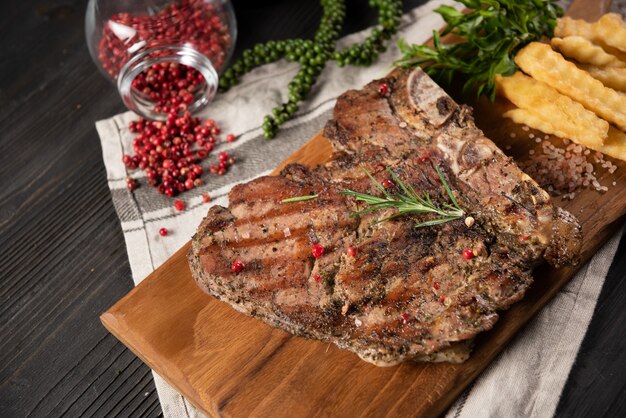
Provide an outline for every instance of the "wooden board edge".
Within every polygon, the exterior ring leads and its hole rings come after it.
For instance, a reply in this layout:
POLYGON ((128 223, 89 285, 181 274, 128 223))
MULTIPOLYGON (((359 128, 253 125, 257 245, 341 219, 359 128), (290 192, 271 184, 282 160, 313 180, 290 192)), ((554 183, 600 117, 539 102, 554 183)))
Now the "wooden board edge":
MULTIPOLYGON (((99 316, 100 320, 104 327, 116 338, 121 342, 146 365, 147 365, 173 388, 180 393, 196 408, 202 412, 207 416, 214 416, 211 413, 203 408, 201 400, 195 396, 196 392, 193 388, 181 388, 180 385, 169 378, 169 374, 160 366, 161 362, 159 360, 160 356, 155 352, 149 353, 143 352, 138 349, 134 342, 138 337, 128 338, 128 334, 123 333, 128 332, 122 324, 118 320, 114 309, 116 305, 99 316)), ((184 374, 180 369, 178 371, 179 376, 184 374)))

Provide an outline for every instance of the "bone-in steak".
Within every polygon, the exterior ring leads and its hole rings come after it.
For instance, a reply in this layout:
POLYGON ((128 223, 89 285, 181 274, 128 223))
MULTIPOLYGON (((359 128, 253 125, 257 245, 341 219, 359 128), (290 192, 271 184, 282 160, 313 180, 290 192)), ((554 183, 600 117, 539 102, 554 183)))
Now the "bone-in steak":
POLYGON ((291 164, 278 176, 260 178, 232 189, 229 208, 212 207, 193 238, 189 259, 194 278, 202 289, 245 313, 294 334, 330 342, 357 353, 362 359, 384 367, 408 360, 463 362, 469 354, 469 343, 477 333, 492 328, 498 317, 497 312, 521 299, 532 280, 531 269, 544 260, 555 266, 576 263, 581 242, 580 226, 572 215, 553 206, 549 196, 508 158, 475 126, 468 108, 458 105, 421 70, 410 72, 399 71, 358 91, 348 91, 338 99, 332 119, 324 131, 336 150, 334 161, 314 169, 291 164), (463 218, 433 227, 415 228, 416 223, 431 219, 431 215, 409 215, 377 223, 395 212, 386 209, 351 218, 351 214, 365 208, 363 203, 339 193, 345 189, 381 195, 364 172, 368 171, 380 182, 389 178, 388 167, 416 190, 428 193, 435 202, 448 203, 446 192, 434 168, 439 166, 465 213, 476 221, 468 228, 463 218), (316 199, 282 204, 287 197, 317 194, 316 199), (384 98, 377 92, 380 81, 388 84, 391 92, 384 98), (317 243, 325 250, 320 258, 313 257, 311 249, 317 243), (231 269, 234 259, 243 262, 243 270, 231 269), (468 249, 476 256, 468 260, 461 255, 468 249), (348 245, 356 250, 348 254, 348 245))

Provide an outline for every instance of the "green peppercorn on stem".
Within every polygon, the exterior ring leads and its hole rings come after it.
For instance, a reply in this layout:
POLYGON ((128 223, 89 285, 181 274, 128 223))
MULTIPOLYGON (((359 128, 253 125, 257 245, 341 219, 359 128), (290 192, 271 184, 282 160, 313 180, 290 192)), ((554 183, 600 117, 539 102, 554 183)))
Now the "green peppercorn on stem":
POLYGON ((300 69, 288 85, 287 101, 272 110, 272 114, 264 117, 262 128, 264 136, 268 139, 274 138, 280 126, 293 117, 299 108, 299 104, 306 97, 329 60, 336 61, 339 66, 352 65, 366 66, 375 61, 380 53, 385 51, 387 41, 397 32, 402 12, 402 0, 369 0, 369 6, 378 10, 378 25, 362 43, 354 44, 339 51, 336 50, 336 43, 342 29, 346 13, 344 0, 321 0, 323 14, 318 28, 312 40, 298 39, 264 42, 244 51, 241 58, 234 62, 222 75, 219 82, 220 91, 224 91, 237 84, 241 76, 258 66, 282 59, 299 63, 300 69))

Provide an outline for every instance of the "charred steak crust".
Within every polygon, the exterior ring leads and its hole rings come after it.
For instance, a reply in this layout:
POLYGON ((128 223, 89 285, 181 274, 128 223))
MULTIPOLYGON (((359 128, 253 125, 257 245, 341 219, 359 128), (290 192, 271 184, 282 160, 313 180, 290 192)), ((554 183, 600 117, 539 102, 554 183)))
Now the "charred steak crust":
POLYGON ((297 335, 333 343, 379 366, 389 366, 407 360, 460 362, 468 358, 471 341, 476 334, 494 327, 499 311, 520 300, 532 282, 531 268, 543 260, 557 266, 576 263, 581 240, 580 226, 572 215, 554 206, 548 195, 475 127, 469 109, 458 105, 421 71, 397 72, 383 81, 391 85, 391 94, 382 98, 377 90, 378 80, 359 90, 348 91, 338 99, 332 119, 324 131, 337 151, 331 163, 312 169, 296 164, 288 166, 277 176, 263 177, 232 189, 229 208, 212 207, 194 235, 188 257, 193 276, 203 290, 241 311, 297 335), (436 226, 416 229, 414 222, 427 220, 429 215, 407 216, 380 223, 375 222, 391 214, 380 211, 357 217, 349 216, 364 206, 339 192, 346 188, 367 193, 378 193, 362 168, 366 168, 379 182, 389 176, 384 167, 391 167, 399 177, 419 191, 428 192, 435 201, 445 202, 445 191, 433 167, 439 165, 466 213, 476 219, 473 226, 467 227, 462 219, 436 226), (317 199, 285 204, 283 198, 318 193, 317 199), (313 243, 324 246, 324 255, 316 259, 310 254, 313 243), (230 270, 233 259, 243 260, 245 267, 240 273, 230 270), (461 256, 464 249, 471 249, 475 257, 468 261, 461 256), (347 245, 356 248, 356 255, 347 255, 347 245))

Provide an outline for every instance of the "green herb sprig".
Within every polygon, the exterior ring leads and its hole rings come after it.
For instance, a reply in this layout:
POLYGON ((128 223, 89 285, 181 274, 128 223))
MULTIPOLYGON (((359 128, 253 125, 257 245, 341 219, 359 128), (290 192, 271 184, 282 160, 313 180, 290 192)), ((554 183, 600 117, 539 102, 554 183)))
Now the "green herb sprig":
POLYGON ((463 217, 465 213, 458 203, 451 189, 442 174, 438 166, 434 167, 442 183, 451 202, 440 206, 434 203, 427 192, 421 194, 417 193, 410 184, 402 182, 400 178, 389 168, 386 169, 391 175, 395 183, 399 186, 403 193, 389 193, 387 189, 374 178, 368 171, 364 169, 365 172, 379 190, 383 193, 383 197, 374 196, 369 194, 357 192, 349 189, 342 190, 341 194, 354 197, 358 201, 363 201, 370 206, 365 209, 354 213, 350 216, 358 216, 383 209, 396 209, 398 212, 374 223, 379 223, 409 214, 421 214, 432 213, 437 215, 438 217, 434 219, 416 224, 417 228, 436 225, 448 222, 463 217))
POLYGON ((433 32, 433 47, 422 45, 410 45, 402 39, 398 44, 403 57, 394 63, 400 67, 413 67, 426 64, 426 72, 437 81, 449 84, 460 75, 464 81, 463 92, 466 96, 473 92, 478 96, 485 94, 493 101, 495 97, 495 74, 512 75, 517 69, 514 58, 519 49, 531 42, 539 40, 543 37, 552 37, 557 18, 563 15, 563 11, 554 0, 457 0, 471 10, 464 13, 452 7, 444 5, 434 10, 443 17, 447 25, 441 36, 437 31, 433 32), (461 43, 443 44, 440 37, 449 34, 453 34, 462 39, 461 43))
POLYGON ((283 203, 300 202, 305 201, 312 200, 318 197, 320 195, 316 194, 311 194, 313 195, 308 195, 298 196, 282 199, 281 202, 283 203))
POLYGON ((265 42, 243 51, 242 56, 229 67, 220 78, 219 84, 220 90, 225 91, 238 83, 241 77, 255 67, 282 59, 299 63, 300 67, 288 86, 287 101, 274 108, 271 114, 264 117, 262 125, 263 134, 268 139, 273 138, 281 125, 292 118, 322 72, 327 62, 334 59, 339 66, 352 65, 370 65, 386 47, 387 41, 397 32, 402 12, 403 0, 369 0, 369 6, 377 10, 379 24, 363 42, 354 44, 342 49, 337 49, 336 42, 341 32, 346 14, 345 0, 320 0, 323 12, 320 24, 312 40, 304 39, 293 39, 265 42))

